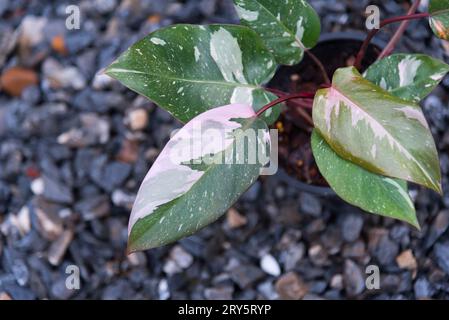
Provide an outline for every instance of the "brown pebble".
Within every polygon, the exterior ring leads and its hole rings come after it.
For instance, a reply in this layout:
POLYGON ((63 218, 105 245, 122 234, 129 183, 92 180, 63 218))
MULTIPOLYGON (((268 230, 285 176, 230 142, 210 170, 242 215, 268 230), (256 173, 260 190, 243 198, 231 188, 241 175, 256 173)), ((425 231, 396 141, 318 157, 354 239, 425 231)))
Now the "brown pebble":
POLYGON ((231 229, 232 228, 233 229, 242 227, 242 226, 246 225, 247 221, 247 218, 239 213, 235 208, 230 208, 227 213, 227 222, 231 229))
POLYGON ((289 272, 278 279, 275 285, 275 288, 281 299, 288 300, 299 300, 303 298, 308 292, 308 287, 297 274, 293 272, 289 272))
POLYGON ((37 74, 33 70, 20 67, 12 67, 3 72, 0 78, 0 87, 6 92, 10 95, 15 96, 20 96, 23 90, 27 87, 38 83, 38 78, 37 74))

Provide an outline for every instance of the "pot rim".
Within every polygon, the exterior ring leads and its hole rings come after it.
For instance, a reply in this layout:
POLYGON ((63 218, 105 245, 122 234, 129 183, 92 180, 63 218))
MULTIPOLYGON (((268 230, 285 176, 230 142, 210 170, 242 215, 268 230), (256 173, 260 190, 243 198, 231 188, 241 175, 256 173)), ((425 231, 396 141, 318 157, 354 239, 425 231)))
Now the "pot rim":
MULTIPOLYGON (((334 190, 330 187, 325 187, 309 184, 289 175, 283 168, 279 167, 276 176, 280 177, 280 180, 288 184, 293 186, 297 189, 301 191, 306 192, 317 195, 327 197, 333 197, 337 196, 334 190)), ((345 40, 352 40, 359 41, 363 42, 366 36, 366 33, 359 31, 345 31, 343 32, 335 32, 323 33, 320 37, 318 41, 317 45, 322 43, 329 42, 345 40)), ((387 44, 383 41, 378 39, 372 39, 371 44, 379 48, 383 48, 387 44)))

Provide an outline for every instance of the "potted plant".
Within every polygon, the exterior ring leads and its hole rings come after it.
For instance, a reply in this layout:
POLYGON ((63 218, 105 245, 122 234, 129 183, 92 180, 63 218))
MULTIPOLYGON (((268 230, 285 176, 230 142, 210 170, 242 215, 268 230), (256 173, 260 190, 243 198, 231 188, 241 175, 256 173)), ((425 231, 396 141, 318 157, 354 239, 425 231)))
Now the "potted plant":
POLYGON ((106 73, 120 81, 131 89, 149 98, 185 124, 169 141, 156 160, 141 185, 129 221, 128 252, 161 246, 193 233, 220 217, 260 175, 269 172, 270 159, 267 155, 278 145, 270 131, 270 126, 281 131, 278 120, 282 108, 289 110, 281 116, 286 118, 291 111, 298 115, 290 118, 297 122, 302 119, 311 132, 311 149, 320 173, 330 187, 344 200, 369 212, 402 220, 419 228, 413 203, 408 194, 407 182, 418 184, 442 193, 437 148, 418 102, 434 89, 449 70, 445 63, 423 54, 391 54, 408 20, 429 18, 431 28, 438 37, 447 40, 449 36, 449 1, 430 0, 428 13, 415 13, 420 1, 415 1, 407 15, 380 21, 379 29, 371 30, 354 58, 335 66, 333 74, 328 74, 331 61, 321 61, 311 50, 317 43, 320 33, 320 19, 307 1, 233 0, 242 25, 174 25, 155 31, 133 45, 106 69, 106 73), (288 92, 267 85, 276 73, 279 65, 296 66, 305 56, 314 64, 322 81, 311 86, 295 84, 288 92), (397 33, 375 61, 365 58, 373 37, 384 25, 403 22, 397 33))

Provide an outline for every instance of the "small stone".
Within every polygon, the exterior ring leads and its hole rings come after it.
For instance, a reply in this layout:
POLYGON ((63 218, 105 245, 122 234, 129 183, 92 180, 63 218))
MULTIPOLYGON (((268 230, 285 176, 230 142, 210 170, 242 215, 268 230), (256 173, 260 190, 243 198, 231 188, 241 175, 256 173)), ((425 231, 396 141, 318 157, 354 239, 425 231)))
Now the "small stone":
POLYGON ((275 300, 279 299, 279 296, 274 287, 274 285, 272 281, 266 281, 264 282, 259 284, 257 287, 258 292, 266 299, 271 300, 275 300))
POLYGON ((71 147, 76 148, 80 148, 92 145, 100 144, 104 144, 109 141, 110 133, 110 124, 108 120, 104 117, 100 117, 93 113, 85 113, 80 116, 81 124, 81 128, 73 128, 59 135, 57 139, 58 143, 71 147))
POLYGON ((72 216, 73 212, 70 208, 64 208, 58 211, 58 216, 62 219, 67 219, 72 216))
POLYGON ((92 87, 96 90, 102 90, 106 89, 111 86, 112 82, 113 82, 113 78, 103 73, 97 73, 92 81, 92 87))
POLYGON ((247 224, 247 218, 239 213, 236 209, 232 207, 227 211, 227 215, 226 216, 228 225, 233 229, 239 228, 247 224))
POLYGON ((129 254, 128 254, 127 258, 131 265, 136 267, 137 266, 145 266, 145 265, 147 261, 145 254, 142 252, 134 252, 129 254))
POLYGON ((21 98, 22 100, 30 104, 31 105, 35 105, 40 101, 41 97, 41 93, 39 87, 36 85, 30 85, 32 86, 28 86, 22 91, 21 98))
POLYGON ((32 191, 35 195, 42 195, 44 191, 44 182, 43 178, 37 178, 32 181, 30 187, 32 191))
POLYGON ((290 245, 287 249, 281 253, 281 260, 283 263, 285 272, 286 271, 290 271, 294 269, 302 258, 303 258, 305 251, 305 247, 303 243, 298 243, 300 244, 294 244, 290 245))
POLYGON ((127 193, 125 191, 118 189, 120 190, 114 190, 111 197, 112 203, 116 206, 126 208, 127 210, 131 210, 136 197, 136 195, 127 193))
POLYGON ((425 242, 425 247, 428 249, 433 246, 436 241, 448 230, 449 224, 449 210, 444 210, 438 213, 438 214, 432 223, 425 242))
POLYGON ((68 289, 66 285, 66 281, 65 277, 54 282, 51 287, 50 292, 53 299, 63 300, 67 300, 71 298, 76 292, 76 290, 68 289))
POLYGON ((21 23, 19 28, 20 32, 19 40, 19 44, 22 49, 30 48, 39 44, 44 40, 44 29, 47 23, 47 18, 43 17, 29 16, 25 16, 21 23))
POLYGON ((208 300, 232 300, 232 296, 234 291, 233 287, 227 286, 220 286, 222 287, 212 288, 206 288, 204 291, 204 297, 208 300))
POLYGON ((54 266, 58 266, 61 262, 64 255, 73 238, 73 232, 70 230, 65 230, 60 236, 59 238, 52 242, 52 243, 48 250, 48 262, 54 266))
POLYGON ((288 300, 299 300, 303 298, 308 292, 308 287, 297 274, 293 272, 289 272, 278 279, 275 285, 275 288, 281 299, 288 300))
POLYGON ((110 213, 110 205, 108 197, 104 195, 101 195, 87 198, 78 202, 75 206, 76 211, 80 212, 84 220, 88 221, 100 218, 105 216, 110 213))
POLYGON ((393 263, 395 259, 399 252, 399 248, 398 244, 392 241, 389 237, 387 232, 383 233, 384 229, 376 235, 372 234, 370 236, 370 241, 369 246, 372 253, 382 265, 389 265, 393 263))
POLYGON ((346 242, 352 242, 358 239, 360 235, 360 233, 363 227, 363 217, 359 214, 348 214, 344 216, 341 226, 341 230, 343 238, 346 242))
POLYGON ((131 164, 115 161, 108 163, 108 159, 105 157, 98 157, 92 164, 92 169, 90 173, 92 180, 106 191, 111 192, 115 189, 123 185, 131 173, 132 168, 131 164))
POLYGON ((261 258, 260 263, 260 268, 268 274, 277 277, 281 274, 281 270, 279 265, 277 261, 273 256, 269 254, 266 254, 261 258))
POLYGON ((117 5, 117 0, 94 0, 93 2, 94 6, 99 13, 101 14, 105 14, 109 13, 113 11, 117 5))
POLYGON ((55 60, 51 58, 47 58, 43 64, 42 69, 43 74, 45 79, 50 87, 55 89, 64 88, 71 88, 77 90, 83 89, 86 85, 86 81, 84 77, 76 67, 64 67, 55 60))
POLYGON ((18 215, 11 215, 11 221, 13 225, 17 228, 22 235, 24 235, 28 233, 29 232, 31 228, 30 211, 27 205, 21 208, 21 210, 16 214, 18 215))
POLYGON ((319 199, 316 197, 308 193, 301 193, 300 198, 300 210, 305 213, 314 217, 319 217, 321 214, 322 209, 322 205, 319 199))
POLYGON ((29 289, 25 287, 21 287, 15 284, 5 284, 7 285, 3 285, 3 290, 14 300, 32 300, 36 299, 36 295, 29 289))
MULTIPOLYGON (((42 178, 44 190, 41 194, 42 196, 50 201, 64 204, 73 202, 73 195, 71 189, 65 184, 61 182, 46 175, 43 175, 42 178)), ((36 191, 35 194, 39 194, 36 191)))
POLYGON ((178 246, 173 247, 169 254, 169 258, 165 264, 163 268, 164 272, 170 275, 181 272, 184 268, 185 269, 189 268, 193 262, 193 257, 185 250, 181 246, 177 245, 178 246))
POLYGON ((343 276, 341 274, 337 274, 332 277, 331 282, 330 284, 333 289, 341 290, 343 287, 343 276))
POLYGON ((134 109, 129 112, 127 117, 125 121, 126 121, 131 129, 131 130, 135 131, 142 130, 146 128, 148 124, 148 112, 144 109, 134 109))
MULTIPOLYGON (((3 25, 0 25, 0 66, 4 66, 5 61, 6 59, 10 53, 16 46, 18 38, 18 33, 14 31, 12 27, 5 24, 1 24, 3 25)), ((1 13, 1 5, 0 3, 0 11, 1 13)), ((0 13, 0 17, 2 14, 0 13)))
POLYGON ((170 293, 168 283, 166 279, 163 279, 159 282, 158 287, 158 291, 159 299, 162 300, 167 300, 169 297, 170 299, 170 293))
POLYGON ((62 55, 66 55, 68 52, 66 47, 65 42, 64 36, 59 34, 59 35, 54 36, 51 41, 51 45, 52 49, 62 55))
POLYGON ((411 249, 410 249, 403 251, 398 257, 397 255, 396 261, 398 265, 401 269, 416 270, 417 268, 417 262, 415 258, 411 249))
POLYGON ((264 273, 258 268, 254 266, 250 265, 239 265, 233 268, 232 268, 230 273, 233 281, 242 289, 248 288, 251 284, 259 280, 264 277, 264 273))
POLYGON ((20 96, 25 88, 38 84, 38 78, 37 74, 33 70, 27 69, 20 67, 13 67, 6 70, 1 74, 0 79, 0 88, 9 94, 13 96, 20 96))
POLYGON ((312 246, 309 249, 308 254, 311 260, 315 265, 319 266, 323 266, 327 264, 328 262, 328 255, 326 251, 321 245, 317 244, 312 246))
POLYGON ((348 258, 361 258, 365 255, 366 251, 365 243, 362 241, 355 241, 357 242, 350 243, 344 246, 343 253, 343 257, 348 258))
POLYGON ((12 271, 13 274, 18 284, 23 287, 24 286, 28 283, 30 275, 30 273, 27 266, 24 262, 23 260, 17 259, 15 260, 14 260, 11 267, 12 271))
POLYGON ((136 162, 139 158, 139 144, 137 141, 128 139, 124 139, 121 144, 121 147, 116 157, 118 161, 132 164, 136 162))
POLYGON ((346 260, 344 267, 344 278, 345 290, 348 295, 353 297, 362 293, 365 287, 365 281, 361 270, 358 265, 351 260, 346 260))
POLYGON ((448 275, 449 275, 449 242, 446 242, 442 244, 441 243, 437 243, 434 248, 434 253, 436 257, 437 262, 440 268, 448 275))
POLYGON ((0 292, 0 301, 12 300, 11 296, 9 295, 5 292, 0 292))
POLYGON ((38 200, 40 201, 36 201, 36 205, 34 207, 34 212, 37 218, 38 226, 38 230, 41 235, 45 238, 52 241, 58 238, 62 234, 63 230, 63 223, 61 219, 57 214, 58 213, 53 212, 51 205, 42 200, 38 200))
POLYGON ((416 300, 417 299, 428 299, 432 297, 433 293, 433 291, 431 285, 427 280, 427 279, 422 277, 418 279, 417 279, 414 285, 414 291, 416 300))

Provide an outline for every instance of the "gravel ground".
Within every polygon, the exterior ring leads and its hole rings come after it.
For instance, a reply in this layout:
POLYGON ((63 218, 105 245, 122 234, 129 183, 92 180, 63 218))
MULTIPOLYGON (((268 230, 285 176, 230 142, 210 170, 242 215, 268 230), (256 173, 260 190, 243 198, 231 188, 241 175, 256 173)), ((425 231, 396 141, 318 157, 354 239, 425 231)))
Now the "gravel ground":
MULTIPOLYGON (((449 297, 449 195, 446 191, 442 197, 423 189, 412 191, 422 228, 420 232, 403 223, 367 214, 336 199, 326 199, 297 191, 274 176, 256 183, 222 219, 193 236, 170 246, 126 256, 127 220, 138 186, 172 130, 181 126, 169 114, 105 76, 97 76, 96 72, 110 63, 117 55, 142 36, 163 26, 181 22, 198 23, 232 23, 237 21, 230 0, 81 0, 81 30, 69 32, 64 26, 66 6, 77 1, 57 1, 1 0, 0 5, 0 71, 3 87, 0 93, 0 299, 302 299, 444 299, 449 297), (81 285, 79 290, 66 289, 66 267, 75 264, 80 269, 81 285), (371 264, 380 268, 380 290, 369 290, 365 287, 366 269, 371 264), (33 85, 24 88, 7 83, 16 76, 33 85)), ((445 82, 422 103, 439 146, 445 191, 449 190, 447 175, 449 168, 449 112, 448 103, 449 77, 445 82)), ((324 32, 364 29, 363 12, 369 1, 318 1, 311 1, 322 18, 324 32)), ((403 43, 406 50, 428 53, 439 58, 446 58, 443 44, 431 35, 426 22, 413 22, 403 43)), ((384 15, 402 14, 404 7, 396 1, 377 1, 384 15)), ((387 30, 381 36, 387 40, 392 34, 387 30)))

